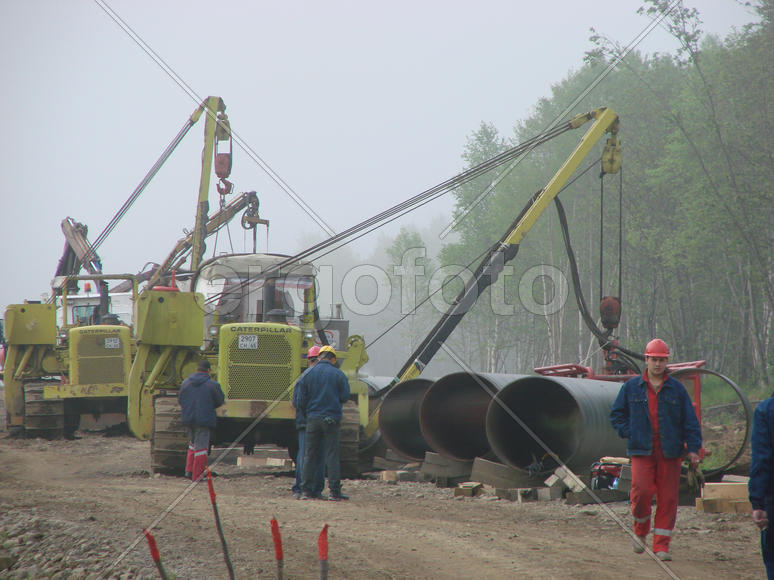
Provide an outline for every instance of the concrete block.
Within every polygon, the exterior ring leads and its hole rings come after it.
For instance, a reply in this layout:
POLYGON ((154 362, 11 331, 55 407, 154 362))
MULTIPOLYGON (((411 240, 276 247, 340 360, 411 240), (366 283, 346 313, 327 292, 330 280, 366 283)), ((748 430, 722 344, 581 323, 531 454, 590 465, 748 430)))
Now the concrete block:
POLYGON ((563 497, 564 491, 561 486, 556 486, 554 487, 541 487, 536 489, 537 499, 540 501, 547 501, 556 499, 560 499, 563 497))
POLYGON ((563 479, 554 474, 553 474, 544 481, 544 485, 547 487, 557 487, 561 489, 565 487, 563 479))
POLYGON ((519 488, 534 487, 541 484, 542 476, 531 476, 527 473, 523 471, 495 461, 491 461, 478 457, 473 462, 470 477, 471 480, 478 481, 492 486, 496 488, 519 488))
POLYGON ((597 499, 604 503, 629 500, 628 494, 615 490, 604 489, 594 490, 587 489, 579 492, 575 492, 571 491, 567 493, 566 499, 566 503, 570 505, 583 505, 597 503, 597 499))

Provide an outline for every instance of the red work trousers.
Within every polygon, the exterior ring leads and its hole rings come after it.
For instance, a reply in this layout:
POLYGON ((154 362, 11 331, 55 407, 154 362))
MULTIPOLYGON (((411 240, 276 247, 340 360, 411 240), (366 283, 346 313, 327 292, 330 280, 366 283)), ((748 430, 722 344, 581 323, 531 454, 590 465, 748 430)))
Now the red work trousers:
POLYGON ((668 552, 671 536, 676 522, 678 502, 678 492, 682 458, 664 458, 661 448, 657 446, 652 455, 631 457, 632 485, 630 495, 632 512, 634 519, 634 532, 639 536, 646 536, 650 530, 651 522, 652 500, 655 494, 657 503, 654 526, 653 552, 668 552))

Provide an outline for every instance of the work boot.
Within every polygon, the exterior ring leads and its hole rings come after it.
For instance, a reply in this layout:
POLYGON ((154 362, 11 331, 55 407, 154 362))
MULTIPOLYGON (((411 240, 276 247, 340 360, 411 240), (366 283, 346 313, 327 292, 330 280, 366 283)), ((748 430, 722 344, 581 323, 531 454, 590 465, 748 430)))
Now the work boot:
POLYGON ((190 480, 192 477, 192 472, 190 471, 186 471, 184 474, 184 476, 185 478, 190 480))
POLYGON ((348 496, 341 493, 331 493, 328 499, 330 501, 342 501, 349 500, 348 496))
POLYGON ((646 536, 636 536, 632 540, 632 546, 634 553, 640 554, 644 552, 645 550, 646 536))
POLYGON ((664 561, 670 561, 673 559, 672 558, 669 552, 665 552, 661 551, 655 554, 658 558, 659 560, 664 561))
POLYGON ((310 500, 315 499, 311 495, 305 492, 303 492, 300 496, 300 500, 310 500))

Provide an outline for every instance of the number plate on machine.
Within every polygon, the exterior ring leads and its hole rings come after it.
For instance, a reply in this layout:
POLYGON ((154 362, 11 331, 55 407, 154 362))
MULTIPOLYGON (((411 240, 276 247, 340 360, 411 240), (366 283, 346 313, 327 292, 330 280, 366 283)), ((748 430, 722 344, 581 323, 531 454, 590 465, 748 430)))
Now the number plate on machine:
POLYGON ((238 337, 238 349, 250 349, 254 350, 258 349, 258 335, 249 335, 239 334, 238 337))
POLYGON ((105 340, 104 345, 106 349, 120 349, 121 345, 120 338, 116 337, 106 337, 105 340))

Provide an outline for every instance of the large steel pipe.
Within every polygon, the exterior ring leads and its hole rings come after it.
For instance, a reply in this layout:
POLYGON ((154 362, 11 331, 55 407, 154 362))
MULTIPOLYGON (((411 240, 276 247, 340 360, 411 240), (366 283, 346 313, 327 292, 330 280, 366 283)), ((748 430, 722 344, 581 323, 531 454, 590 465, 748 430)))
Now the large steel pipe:
POLYGON ((420 407, 420 420, 421 432, 432 449, 443 456, 454 459, 466 461, 479 457, 491 456, 491 450, 485 428, 487 409, 498 390, 524 376, 518 375, 467 373, 460 372, 445 376, 433 383, 426 392, 420 407))
POLYGON ((488 410, 486 420, 486 432, 493 451, 501 461, 519 469, 543 472, 551 471, 558 466, 544 448, 519 422, 516 417, 565 464, 581 473, 585 473, 593 462, 604 456, 624 456, 627 443, 616 434, 609 421, 610 410, 621 386, 619 382, 571 378, 530 376, 515 381, 498 392, 488 410))
POLYGON ((416 378, 397 383, 383 398, 379 413, 379 428, 387 446, 406 458, 416 461, 423 461, 427 451, 432 451, 421 432, 419 411, 422 399, 434 380, 423 378, 416 378))

